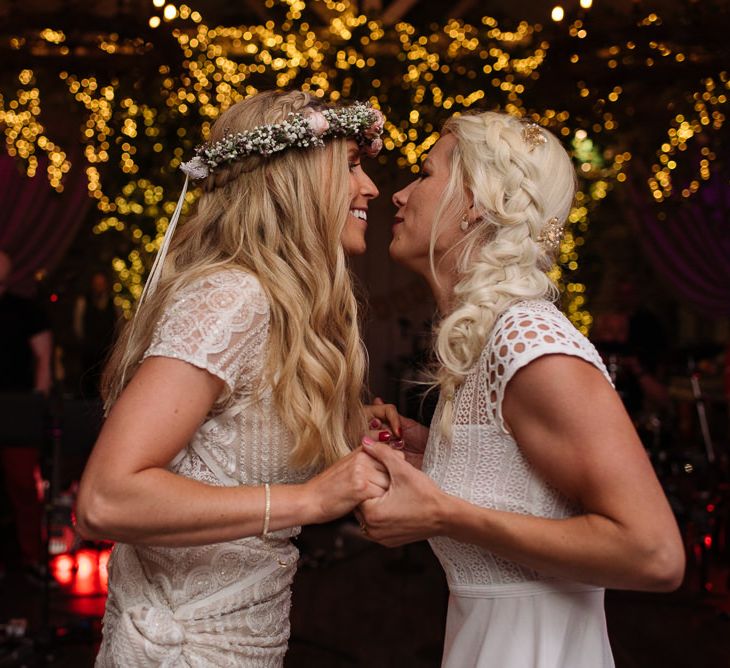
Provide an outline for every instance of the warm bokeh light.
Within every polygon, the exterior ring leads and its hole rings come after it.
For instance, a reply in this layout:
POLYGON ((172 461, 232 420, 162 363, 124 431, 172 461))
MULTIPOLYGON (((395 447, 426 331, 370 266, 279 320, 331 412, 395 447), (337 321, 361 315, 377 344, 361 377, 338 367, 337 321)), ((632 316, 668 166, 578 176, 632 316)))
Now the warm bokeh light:
POLYGON ((551 13, 551 17, 553 21, 558 22, 562 21, 564 17, 564 9, 559 4, 552 9, 551 13))
POLYGON ((153 3, 154 7, 158 8, 162 8, 165 4, 166 0, 153 0, 153 3))
MULTIPOLYGON (((164 28, 158 34, 180 48, 166 62, 163 50, 143 94, 123 75, 92 74, 75 58, 57 76, 80 118, 83 154, 73 166, 84 171, 98 214, 93 233, 119 235, 119 255, 113 259, 115 302, 129 317, 168 224, 180 188, 179 165, 208 134, 212 123, 233 103, 266 88, 299 88, 330 104, 363 96, 386 113, 384 152, 378 160, 417 174, 424 156, 437 140, 440 126, 448 115, 476 108, 496 108, 532 120, 555 133, 571 150, 581 182, 552 275, 561 289, 571 321, 585 333, 592 322, 587 288, 581 280, 581 252, 592 217, 615 185, 626 182, 632 155, 619 140, 628 101, 621 74, 671 63, 676 67, 691 60, 687 49, 675 40, 658 38, 662 19, 655 11, 638 17, 631 37, 613 37, 601 50, 595 47, 596 28, 580 18, 566 21, 562 5, 553 9, 554 25, 548 28, 522 21, 508 27, 488 15, 473 24, 456 19, 424 29, 403 21, 388 26, 367 17, 347 0, 320 0, 325 13, 315 11, 302 0, 266 0, 272 16, 255 25, 209 25, 202 14, 184 4, 166 4, 163 13, 176 21, 169 26, 153 15, 148 25, 164 28), (557 39, 570 46, 560 65, 574 88, 570 101, 549 99, 548 104, 532 96, 557 39)), ((716 156, 706 136, 721 133, 727 113, 728 72, 712 72, 699 81, 696 88, 673 97, 671 117, 647 181, 649 195, 659 207, 671 197, 691 198, 709 178, 716 156)), ((67 149, 55 144, 40 119, 45 92, 32 69, 21 69, 11 88, 0 95, 0 122, 7 154, 17 158, 29 177, 42 172, 55 190, 63 190, 63 176, 72 168, 67 149)), ((97 43, 102 53, 142 57, 158 47, 142 39, 131 40, 110 32, 97 43)), ((46 28, 37 35, 44 49, 61 58, 69 53, 69 41, 61 30, 46 28)), ((10 37, 10 49, 26 48, 27 34, 10 37)), ((195 202, 195 190, 187 194, 184 212, 195 202)))
POLYGON ((178 9, 173 5, 169 4, 164 7, 163 14, 165 20, 170 21, 174 20, 178 14, 178 9))
POLYGON ((580 0, 580 6, 585 9, 587 9, 591 8, 593 3, 592 0, 580 0))

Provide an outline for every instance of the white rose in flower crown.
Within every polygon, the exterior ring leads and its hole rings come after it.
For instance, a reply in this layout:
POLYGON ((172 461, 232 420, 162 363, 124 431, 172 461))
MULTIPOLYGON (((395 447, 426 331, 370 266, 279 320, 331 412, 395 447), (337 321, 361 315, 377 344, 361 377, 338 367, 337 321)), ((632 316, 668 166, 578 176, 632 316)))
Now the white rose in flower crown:
POLYGON ((315 136, 320 136, 329 129, 329 123, 321 112, 313 110, 308 110, 306 119, 315 136))

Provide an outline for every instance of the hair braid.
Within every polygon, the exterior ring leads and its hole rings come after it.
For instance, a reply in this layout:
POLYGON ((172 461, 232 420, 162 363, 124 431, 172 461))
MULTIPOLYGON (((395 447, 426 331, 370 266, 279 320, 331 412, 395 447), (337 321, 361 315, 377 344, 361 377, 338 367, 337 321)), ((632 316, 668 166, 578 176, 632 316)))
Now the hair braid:
MULTIPOLYGON (((569 212, 575 189, 575 174, 569 157, 557 139, 546 130, 541 130, 547 141, 534 148, 523 140, 521 121, 506 114, 485 112, 451 118, 445 125, 444 132, 453 134, 457 142, 452 155, 450 183, 446 191, 453 198, 466 191, 472 195, 479 222, 470 230, 462 244, 458 263, 459 279, 454 289, 454 310, 443 318, 436 330, 435 351, 440 364, 434 379, 445 397, 440 428, 449 434, 453 413, 453 394, 480 356, 496 320, 505 309, 519 300, 557 297, 557 289, 545 273, 554 259, 536 240, 551 217, 564 221, 569 212)), ((439 220, 452 202, 444 201, 437 215, 432 236, 432 249, 438 232, 439 220)))

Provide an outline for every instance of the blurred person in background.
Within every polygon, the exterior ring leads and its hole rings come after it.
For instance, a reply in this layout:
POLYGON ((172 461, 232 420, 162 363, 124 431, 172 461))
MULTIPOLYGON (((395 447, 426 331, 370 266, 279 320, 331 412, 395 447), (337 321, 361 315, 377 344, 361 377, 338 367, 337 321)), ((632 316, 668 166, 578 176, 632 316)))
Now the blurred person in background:
MULTIPOLYGON (((46 396, 50 393, 52 382, 51 368, 52 336, 47 318, 43 310, 31 299, 10 293, 9 288, 13 267, 10 255, 0 250, 0 405, 4 402, 8 405, 9 397, 13 397, 13 406, 22 395, 27 395, 29 405, 34 401, 33 393, 46 396)), ((36 581, 45 577, 45 563, 41 533, 42 505, 37 491, 36 476, 40 459, 38 444, 15 438, 9 439, 0 426, 0 465, 7 497, 11 505, 23 569, 29 579, 36 581)), ((11 417, 0 407, 1 419, 6 420, 11 417)), ((34 425, 28 425, 30 434, 34 431, 34 425)))
POLYGON ((73 324, 75 336, 79 346, 81 366, 81 395, 86 398, 98 398, 100 394, 100 384, 103 365, 113 343, 115 330, 120 314, 114 303, 109 279, 103 271, 96 271, 91 277, 88 292, 77 297, 74 306, 73 324))

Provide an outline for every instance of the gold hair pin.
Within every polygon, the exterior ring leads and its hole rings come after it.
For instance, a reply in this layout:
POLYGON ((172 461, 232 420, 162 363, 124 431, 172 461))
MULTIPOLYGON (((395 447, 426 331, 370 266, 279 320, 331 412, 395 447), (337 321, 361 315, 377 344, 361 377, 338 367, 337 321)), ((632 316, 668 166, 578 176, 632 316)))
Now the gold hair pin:
POLYGON ((533 122, 523 122, 522 137, 531 152, 536 146, 547 143, 547 139, 541 130, 541 127, 537 124, 533 122))
POLYGON ((541 245, 546 251, 554 252, 559 250, 563 234, 563 225, 557 217, 552 217, 546 224, 540 233, 537 238, 537 243, 541 245))

